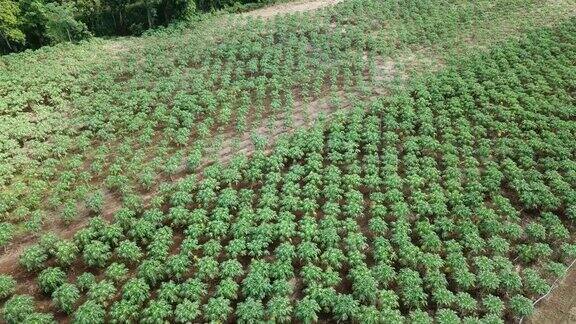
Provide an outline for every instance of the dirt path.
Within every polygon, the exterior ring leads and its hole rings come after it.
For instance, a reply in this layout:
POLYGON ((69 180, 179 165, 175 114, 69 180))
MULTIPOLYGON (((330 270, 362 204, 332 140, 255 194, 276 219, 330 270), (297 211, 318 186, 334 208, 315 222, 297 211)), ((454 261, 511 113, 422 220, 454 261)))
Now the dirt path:
POLYGON ((576 282, 576 271, 573 265, 568 271, 567 275, 552 287, 555 287, 550 294, 538 302, 535 306, 536 308, 534 313, 531 317, 524 320, 523 323, 535 324, 554 323, 552 324, 563 323, 576 323, 576 296, 575 292, 576 282))
POLYGON ((271 18, 277 15, 315 10, 328 6, 336 4, 344 0, 315 0, 313 1, 300 1, 294 2, 284 3, 263 8, 248 12, 243 15, 253 17, 258 17, 266 19, 271 18))

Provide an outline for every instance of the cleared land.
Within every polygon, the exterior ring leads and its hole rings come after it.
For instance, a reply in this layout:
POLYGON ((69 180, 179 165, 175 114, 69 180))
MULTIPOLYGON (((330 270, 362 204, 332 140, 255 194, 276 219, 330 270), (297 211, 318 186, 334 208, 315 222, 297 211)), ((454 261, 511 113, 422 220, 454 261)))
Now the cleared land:
POLYGON ((327 6, 334 5, 342 1, 343 0, 317 0, 315 1, 301 1, 291 2, 270 6, 260 9, 251 11, 245 14, 247 16, 263 18, 271 18, 280 14, 290 14, 310 11, 319 9, 323 8, 327 6))

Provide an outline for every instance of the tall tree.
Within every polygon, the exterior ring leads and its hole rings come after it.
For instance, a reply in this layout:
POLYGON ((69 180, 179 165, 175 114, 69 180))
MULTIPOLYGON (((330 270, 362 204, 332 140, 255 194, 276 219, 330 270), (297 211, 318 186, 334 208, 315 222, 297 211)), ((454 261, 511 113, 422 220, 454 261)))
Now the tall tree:
POLYGON ((21 22, 19 21, 20 13, 20 9, 18 5, 11 0, 0 0, 0 35, 3 39, 9 51, 13 51, 13 44, 23 44, 25 41, 25 37, 24 33, 20 30, 20 26, 21 22))
POLYGON ((89 33, 85 24, 75 19, 75 13, 76 9, 73 4, 69 3, 58 4, 56 3, 49 3, 45 5, 45 13, 47 20, 46 28, 47 34, 52 43, 58 43, 66 40, 70 42, 81 39, 89 35, 89 33))

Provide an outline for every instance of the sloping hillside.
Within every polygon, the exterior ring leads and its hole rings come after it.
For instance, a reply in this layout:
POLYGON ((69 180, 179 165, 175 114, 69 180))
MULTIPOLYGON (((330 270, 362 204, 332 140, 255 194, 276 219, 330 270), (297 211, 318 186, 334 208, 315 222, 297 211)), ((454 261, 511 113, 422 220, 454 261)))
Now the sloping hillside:
MULTIPOLYGON (((411 309, 429 307, 430 316, 485 316, 514 320, 528 311, 526 296, 536 300, 548 282, 556 279, 572 253, 548 253, 544 245, 568 250, 572 241, 569 204, 574 187, 572 173, 549 163, 560 152, 572 154, 560 162, 571 168, 574 152, 568 149, 573 123, 572 25, 576 7, 571 1, 527 1, 507 0, 467 2, 443 0, 402 2, 346 0, 289 3, 237 15, 218 14, 194 24, 161 30, 142 38, 94 39, 79 45, 63 45, 0 58, 0 158, 5 162, 0 167, 0 242, 5 252, 0 258, 0 272, 15 276, 17 294, 29 294, 40 311, 54 313, 58 319, 82 319, 101 308, 109 315, 113 308, 139 306, 152 322, 155 303, 117 306, 128 277, 142 279, 153 292, 171 280, 181 284, 203 272, 198 279, 212 286, 214 279, 208 270, 227 259, 238 259, 244 273, 229 283, 230 295, 213 294, 219 283, 196 301, 204 320, 234 320, 251 314, 219 315, 223 295, 233 309, 258 309, 269 300, 269 291, 253 295, 245 291, 250 274, 274 273, 265 266, 281 242, 288 239, 298 250, 292 264, 297 274, 287 282, 292 288, 286 307, 295 311, 282 319, 341 319, 370 320, 357 314, 336 314, 335 306, 320 298, 324 290, 313 291, 316 267, 331 273, 311 255, 317 242, 305 228, 323 226, 325 194, 310 200, 293 192, 308 192, 299 160, 306 151, 305 171, 318 163, 307 155, 325 155, 322 164, 352 158, 340 151, 362 147, 351 166, 336 165, 344 174, 342 206, 349 215, 337 221, 347 232, 338 234, 343 244, 376 246, 375 225, 401 231, 401 226, 415 227, 413 239, 421 259, 435 253, 446 259, 447 246, 432 251, 422 245, 425 232, 457 239, 465 234, 453 232, 446 220, 418 205, 435 193, 456 194, 433 186, 433 175, 419 175, 409 152, 415 149, 424 169, 440 162, 442 178, 458 177, 446 166, 456 162, 441 160, 449 152, 426 149, 426 116, 412 110, 429 103, 425 93, 442 92, 447 106, 434 106, 434 133, 448 131, 446 146, 463 144, 456 167, 468 177, 483 177, 487 167, 499 177, 502 188, 474 182, 454 191, 469 196, 463 206, 450 205, 450 213, 468 215, 466 210, 494 215, 474 204, 485 197, 486 208, 499 214, 512 212, 506 234, 499 233, 508 243, 491 240, 483 222, 457 224, 479 228, 478 251, 463 242, 471 274, 480 277, 482 268, 504 267, 510 277, 518 299, 490 286, 471 290, 454 282, 452 270, 441 267, 453 294, 469 301, 469 306, 455 305, 447 291, 436 292, 427 282, 422 297, 412 301, 397 280, 389 286, 377 278, 381 295, 374 300, 359 288, 382 268, 372 268, 378 256, 368 253, 369 274, 348 261, 337 272, 348 279, 331 286, 368 315, 384 311, 382 298, 400 297, 390 301, 390 316, 412 316, 411 309), (372 163, 368 138, 347 143, 338 133, 371 135, 371 123, 397 125, 396 144, 402 168, 398 170, 408 210, 401 209, 379 195, 387 192, 355 185, 357 176, 371 182, 367 169, 372 163), (233 221, 214 205, 216 196, 235 201, 224 207, 238 219, 239 195, 252 191, 256 212, 293 213, 285 220, 296 234, 274 237, 271 242, 251 241, 246 254, 231 255, 232 228, 221 224, 233 221), (69 270, 65 277, 80 290, 69 315, 41 278, 60 275, 60 268, 69 270), (182 274, 164 273, 154 280, 152 268, 176 256, 186 265, 182 274), (263 189, 274 184, 296 200, 281 208, 263 189), (121 257, 120 240, 144 253, 148 265, 121 257), (489 291, 507 303, 501 313, 490 313, 481 305, 489 291), (195 219, 201 223, 196 243, 213 252, 194 253, 196 248, 186 247, 195 219), (82 288, 78 277, 84 273, 96 274, 101 286, 82 288), (469 112, 461 115, 458 105, 476 105, 491 112, 482 116, 469 112), (372 218, 374 201, 382 203, 382 225, 372 218), (266 170, 271 162, 265 155, 280 151, 281 163, 266 170), (495 255, 512 259, 495 266, 484 259, 495 255), (399 105, 393 123, 382 105, 399 105), (320 140, 324 149, 299 147, 308 135, 311 145, 320 140), (548 238, 570 233, 566 246, 548 238), (539 140, 556 141, 557 148, 541 149, 539 140), (352 208, 359 208, 358 229, 352 223, 352 208), (468 87, 477 83, 486 89, 481 96, 468 87), (531 196, 530 189, 552 200, 545 202, 531 196), (206 262, 206 268, 197 269, 193 262, 206 262), (539 105, 551 108, 548 112, 533 109, 539 105), (543 267, 556 264, 550 275, 543 267), (555 188, 549 198, 544 187, 555 188), (464 100, 469 91, 475 102, 464 100), (498 104, 511 109, 498 112, 498 104), (529 63, 513 60, 526 56, 529 63), (455 83, 443 89, 444 80, 455 83), (547 126, 533 116, 553 123, 547 126), (443 118, 454 119, 450 127, 443 118), (532 72, 535 80, 523 77, 532 72), (558 135, 555 126, 565 127, 558 135)), ((394 260, 393 271, 407 280, 427 278, 427 270, 394 260)), ((376 164, 380 169, 391 134, 378 144, 376 164)), ((272 220, 261 214, 251 226, 265 231, 272 220)), ((330 165, 316 172, 330 178, 330 165)), ((364 258, 344 248, 347 258, 364 258)), ((393 253, 409 253, 394 245, 393 253)), ((175 311, 182 299, 170 303, 175 311)))

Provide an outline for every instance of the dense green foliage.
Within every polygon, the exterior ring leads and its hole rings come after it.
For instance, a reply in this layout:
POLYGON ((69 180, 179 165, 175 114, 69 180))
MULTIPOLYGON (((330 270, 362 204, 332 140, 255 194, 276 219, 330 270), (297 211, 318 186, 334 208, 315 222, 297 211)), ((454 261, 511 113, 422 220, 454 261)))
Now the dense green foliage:
MULTIPOLYGON (((300 14, 276 18, 272 21, 227 19, 201 22, 190 30, 169 29, 137 40, 105 41, 96 39, 78 46, 57 46, 0 58, 0 177, 0 246, 6 245, 23 233, 40 231, 46 223, 52 224, 58 216, 66 226, 86 216, 101 214, 112 196, 129 208, 140 211, 145 202, 142 196, 159 191, 161 181, 181 177, 186 171, 195 172, 230 151, 246 151, 267 145, 266 137, 291 129, 300 121, 294 112, 300 111, 301 119, 312 120, 318 115, 314 107, 327 106, 328 110, 372 97, 391 85, 394 73, 401 79, 403 70, 396 67, 390 72, 384 65, 390 60, 407 61, 425 46, 437 65, 451 56, 449 52, 460 50, 473 43, 485 45, 505 36, 511 23, 518 29, 530 27, 548 14, 561 15, 571 7, 563 5, 534 10, 540 1, 511 0, 479 1, 475 4, 449 0, 412 0, 403 2, 351 0, 313 14, 300 14), (462 38, 472 38, 474 42, 460 42, 462 38)), ((42 261, 37 253, 27 260, 30 266, 42 261)), ((75 255, 73 249, 61 252, 63 257, 75 255)))
MULTIPOLYGON (((411 0, 405 1, 349 0, 317 12, 282 16, 267 21, 221 16, 160 30, 139 38, 93 39, 78 45, 62 45, 0 57, 0 251, 9 250, 24 234, 73 225, 64 239, 50 232, 39 235, 19 256, 19 271, 0 275, 1 321, 9 323, 54 323, 54 316, 76 323, 253 322, 392 322, 438 323, 511 321, 532 314, 535 300, 549 291, 552 282, 565 274, 566 266, 576 258, 575 226, 576 210, 576 18, 564 20, 575 8, 571 1, 501 0, 411 0)), ((0 46, 30 46, 81 39, 92 34, 137 33, 185 14, 187 1, 89 2, 74 1, 0 0, 0 46)), ((208 1, 195 3, 203 10, 213 5, 208 1)))
POLYGON ((16 285, 16 282, 11 276, 2 274, 1 276, 0 274, 0 300, 4 299, 10 296, 14 293, 16 285))
MULTIPOLYGON (((75 323, 101 323, 106 318, 113 322, 218 321, 258 322, 263 320, 308 322, 335 320, 366 323, 414 321, 447 323, 487 321, 497 323, 526 316, 533 311, 532 301, 548 291, 550 284, 576 256, 574 237, 576 190, 576 86, 576 18, 551 29, 541 29, 464 60, 442 72, 424 76, 389 96, 356 101, 350 111, 340 110, 333 119, 279 140, 270 154, 258 149, 251 157, 237 156, 228 165, 217 163, 205 168, 201 178, 192 174, 162 192, 163 203, 147 208, 122 208, 110 223, 96 217, 69 241, 80 250, 73 264, 89 266, 89 272, 104 273, 107 278, 95 277, 88 272, 77 279, 78 291, 61 280, 60 268, 46 267, 46 258, 55 258, 54 237, 46 236, 25 255, 30 269, 44 269, 38 276, 46 292, 54 289, 55 304, 73 305, 80 291, 86 296, 71 317, 75 323), (133 269, 132 278, 126 280, 124 268, 133 269)), ((27 296, 13 296, 4 306, 5 321, 18 322, 34 311, 27 296)))
POLYGON ((160 26, 165 26, 174 22, 184 22, 202 12, 248 3, 261 4, 269 2, 265 0, 220 0, 216 1, 210 0, 104 0, 100 1, 74 0, 57 1, 53 0, 0 0, 0 54, 65 42, 74 42, 94 36, 117 35, 139 35, 148 29, 160 26))

